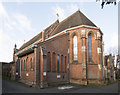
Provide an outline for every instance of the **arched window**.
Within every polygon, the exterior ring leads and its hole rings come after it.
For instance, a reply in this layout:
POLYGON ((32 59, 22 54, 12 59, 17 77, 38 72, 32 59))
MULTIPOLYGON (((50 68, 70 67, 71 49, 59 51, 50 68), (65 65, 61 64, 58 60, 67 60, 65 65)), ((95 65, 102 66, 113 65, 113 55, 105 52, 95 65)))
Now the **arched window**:
POLYGON ((32 71, 32 57, 30 62, 31 68, 32 71))
POLYGON ((28 63, 28 57, 26 58, 25 69, 28 70, 28 65, 27 67, 28 63))
POLYGON ((63 55, 61 55, 61 72, 65 71, 62 69, 64 68, 63 63, 63 55))
POLYGON ((57 71, 59 74, 59 55, 57 55, 57 71))
POLYGON ((88 45, 89 55, 88 53, 89 57, 89 62, 93 61, 92 60, 92 37, 90 33, 88 36, 88 45))
POLYGON ((66 55, 65 58, 65 71, 66 73, 67 62, 66 55))
POLYGON ((24 71, 26 67, 25 59, 24 62, 24 71))
POLYGON ((21 60, 21 70, 23 70, 23 60, 21 60))
POLYGON ((52 63, 51 61, 52 67, 52 72, 56 72, 57 64, 56 65, 57 56, 55 52, 53 52, 52 57, 52 63))
POLYGON ((47 58, 47 71, 50 72, 51 70, 51 53, 49 52, 46 54, 48 55, 47 58))
POLYGON ((73 39, 73 48, 74 60, 77 60, 77 36, 74 36, 73 39))

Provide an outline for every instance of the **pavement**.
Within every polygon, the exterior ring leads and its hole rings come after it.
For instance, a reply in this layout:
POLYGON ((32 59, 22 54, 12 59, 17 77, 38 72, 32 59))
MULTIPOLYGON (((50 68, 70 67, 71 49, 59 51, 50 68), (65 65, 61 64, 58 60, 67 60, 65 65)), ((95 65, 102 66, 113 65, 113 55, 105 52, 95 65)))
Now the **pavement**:
POLYGON ((25 84, 14 81, 8 80, 2 80, 2 93, 118 93, 118 82, 108 85, 103 86, 99 86, 95 87, 96 86, 86 86, 74 85, 70 85, 59 87, 50 87, 42 89, 38 88, 33 88, 26 85, 25 84))

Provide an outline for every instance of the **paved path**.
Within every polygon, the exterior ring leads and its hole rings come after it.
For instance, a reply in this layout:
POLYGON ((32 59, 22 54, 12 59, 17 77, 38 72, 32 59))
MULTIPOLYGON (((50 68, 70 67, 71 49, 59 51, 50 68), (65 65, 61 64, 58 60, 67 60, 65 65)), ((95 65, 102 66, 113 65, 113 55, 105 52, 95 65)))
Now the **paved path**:
POLYGON ((7 80, 3 80, 2 83, 2 93, 118 93, 118 83, 119 82, 115 83, 105 86, 94 87, 86 86, 73 86, 73 88, 69 89, 58 89, 58 87, 54 87, 42 89, 38 88, 32 88, 25 85, 24 84, 13 81, 7 80))

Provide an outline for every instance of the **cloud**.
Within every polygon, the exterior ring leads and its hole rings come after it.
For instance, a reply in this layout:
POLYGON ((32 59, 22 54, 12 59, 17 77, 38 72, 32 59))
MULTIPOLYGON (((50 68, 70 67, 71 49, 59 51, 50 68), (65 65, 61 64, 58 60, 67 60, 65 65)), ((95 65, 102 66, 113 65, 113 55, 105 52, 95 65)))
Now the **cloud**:
POLYGON ((12 61, 13 57, 13 52, 14 44, 16 43, 18 47, 18 48, 22 45, 24 40, 27 39, 33 35, 30 34, 33 34, 35 30, 36 29, 32 28, 31 22, 29 18, 24 14, 18 12, 16 13, 10 11, 8 14, 8 12, 5 8, 5 7, 1 2, 0 5, 0 18, 2 21, 0 23, 0 62, 8 62, 12 61))
POLYGON ((8 14, 4 8, 2 2, 0 2, 0 15, 4 17, 9 18, 8 14))
POLYGON ((10 56, 11 57, 13 53, 12 54, 13 50, 14 49, 10 49, 12 44, 15 42, 6 34, 0 29, 0 62, 4 62, 2 61, 6 62, 11 61, 10 58, 11 60, 10 56))
POLYGON ((79 9, 78 5, 76 4, 71 4, 67 6, 67 10, 71 13, 73 13, 79 9))
POLYGON ((72 3, 68 5, 64 8, 61 7, 57 5, 52 7, 54 16, 56 17, 57 12, 59 15, 59 20, 61 21, 67 17, 69 15, 77 11, 79 8, 77 4, 72 4, 72 3))
POLYGON ((104 47, 105 49, 105 53, 107 54, 112 53, 117 54, 118 50, 118 36, 117 32, 115 33, 116 32, 109 34, 109 37, 106 33, 104 36, 105 40, 104 38, 105 45, 104 47))
POLYGON ((24 29, 25 29, 31 32, 31 31, 35 31, 34 30, 31 26, 31 22, 28 18, 28 17, 22 14, 18 13, 16 14, 14 14, 14 19, 16 20, 17 24, 15 24, 17 28, 19 26, 18 30, 19 29, 21 31, 25 32, 24 29))
MULTIPOLYGON (((62 7, 58 6, 58 5, 53 7, 53 11, 55 14, 55 12, 59 14, 60 18, 60 21, 64 19, 66 18, 64 17, 67 17, 74 13, 75 12, 81 7, 80 11, 82 9, 84 9, 83 5, 85 4, 82 2, 80 4, 72 3, 66 6, 67 7, 62 7)), ((112 53, 117 51, 118 49, 118 33, 116 32, 112 33, 109 33, 109 37, 107 32, 105 35, 104 33, 104 37, 103 35, 105 44, 104 49, 105 53, 107 53, 107 54, 111 52, 112 53)), ((85 1, 88 2, 87 0, 85 1)))

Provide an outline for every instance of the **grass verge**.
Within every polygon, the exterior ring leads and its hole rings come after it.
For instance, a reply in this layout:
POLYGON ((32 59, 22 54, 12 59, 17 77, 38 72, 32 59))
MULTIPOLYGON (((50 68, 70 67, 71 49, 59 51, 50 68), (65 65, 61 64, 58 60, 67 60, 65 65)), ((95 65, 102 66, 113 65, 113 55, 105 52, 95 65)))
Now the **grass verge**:
POLYGON ((11 78, 6 76, 2 76, 2 79, 9 80, 11 80, 11 78))

